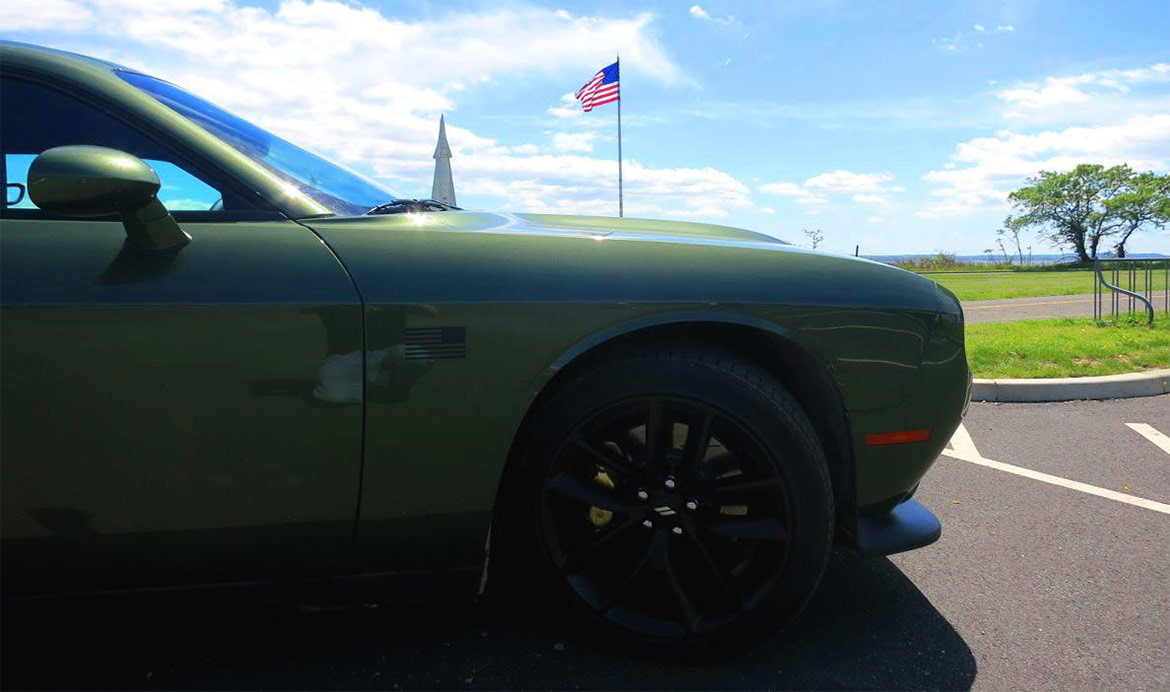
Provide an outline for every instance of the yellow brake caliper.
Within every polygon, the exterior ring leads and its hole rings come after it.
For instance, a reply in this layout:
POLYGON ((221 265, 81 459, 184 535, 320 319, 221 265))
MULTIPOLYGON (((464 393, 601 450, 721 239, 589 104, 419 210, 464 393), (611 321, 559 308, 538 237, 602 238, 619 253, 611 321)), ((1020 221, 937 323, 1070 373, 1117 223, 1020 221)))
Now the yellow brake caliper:
MULTIPOLYGON (((590 506, 588 509, 588 519, 593 526, 599 528, 603 527, 610 522, 613 516, 613 511, 603 509, 596 506, 590 506)), ((598 484, 610 490, 614 490, 615 484, 606 471, 599 469, 594 479, 598 484)))

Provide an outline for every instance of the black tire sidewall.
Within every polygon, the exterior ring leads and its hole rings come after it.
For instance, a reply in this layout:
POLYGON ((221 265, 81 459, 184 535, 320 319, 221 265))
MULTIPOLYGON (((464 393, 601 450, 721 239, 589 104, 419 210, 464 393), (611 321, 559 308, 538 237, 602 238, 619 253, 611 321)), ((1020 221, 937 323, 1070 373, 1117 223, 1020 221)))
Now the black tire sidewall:
POLYGON ((764 371, 736 357, 708 351, 629 356, 598 365, 564 385, 535 415, 515 483, 512 532, 527 574, 537 574, 547 596, 561 602, 604 633, 651 653, 686 654, 719 652, 748 638, 764 638, 792 620, 817 588, 833 539, 833 500, 824 453, 810 420, 792 396, 764 371), (580 423, 605 407, 622 401, 650 396, 663 396, 695 400, 719 410, 753 434, 776 465, 787 487, 791 521, 788 560, 769 594, 737 620, 720 629, 680 639, 657 638, 622 629, 585 605, 554 567, 545 548, 539 504, 544 477, 564 440, 580 423))

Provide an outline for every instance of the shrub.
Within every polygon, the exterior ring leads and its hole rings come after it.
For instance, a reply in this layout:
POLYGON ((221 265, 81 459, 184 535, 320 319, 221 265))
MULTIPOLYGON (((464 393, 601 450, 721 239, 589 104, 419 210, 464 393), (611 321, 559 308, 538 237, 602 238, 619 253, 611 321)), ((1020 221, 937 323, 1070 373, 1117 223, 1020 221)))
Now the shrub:
POLYGON ((912 271, 929 271, 952 270, 962 267, 962 263, 958 261, 956 254, 936 251, 932 256, 917 259, 899 260, 893 262, 894 266, 912 271))

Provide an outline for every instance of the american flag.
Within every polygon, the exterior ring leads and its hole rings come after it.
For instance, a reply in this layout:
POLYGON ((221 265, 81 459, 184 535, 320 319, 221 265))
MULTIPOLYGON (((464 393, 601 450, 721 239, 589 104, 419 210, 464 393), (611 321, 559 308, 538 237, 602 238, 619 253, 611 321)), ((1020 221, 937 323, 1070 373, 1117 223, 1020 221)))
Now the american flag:
POLYGON ((620 97, 619 82, 619 63, 615 62, 601 70, 576 92, 576 99, 580 101, 582 107, 585 112, 590 112, 594 107, 617 101, 620 97))

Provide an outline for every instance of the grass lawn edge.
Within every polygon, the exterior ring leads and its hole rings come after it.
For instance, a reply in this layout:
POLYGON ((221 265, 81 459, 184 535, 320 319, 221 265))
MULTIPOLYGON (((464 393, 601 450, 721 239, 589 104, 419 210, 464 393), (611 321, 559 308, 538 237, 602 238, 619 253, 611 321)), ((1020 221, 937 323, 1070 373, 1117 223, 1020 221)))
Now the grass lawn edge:
POLYGON ((966 343, 968 359, 974 377, 981 379, 1043 379, 1087 377, 1146 372, 1170 367, 1170 318, 1163 312, 1152 327, 1146 326, 1144 319, 1123 319, 1114 324, 1094 322, 1091 318, 1062 318, 968 325, 966 343))

